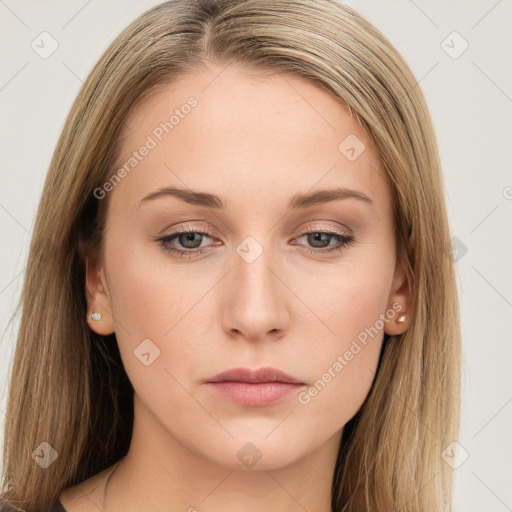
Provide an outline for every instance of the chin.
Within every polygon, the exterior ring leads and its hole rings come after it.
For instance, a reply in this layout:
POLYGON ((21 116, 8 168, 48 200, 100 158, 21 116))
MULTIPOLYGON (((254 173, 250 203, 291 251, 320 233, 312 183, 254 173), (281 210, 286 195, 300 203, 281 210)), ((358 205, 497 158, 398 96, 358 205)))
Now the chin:
MULTIPOLYGON (((252 429, 229 430, 233 438, 228 437, 214 441, 210 437, 208 445, 202 447, 202 454, 213 462, 231 470, 237 470, 266 471, 279 469, 294 463, 318 447, 322 442, 317 435, 313 436, 288 430, 284 430, 279 434, 267 428, 256 430, 253 425, 252 429)), ((276 428, 278 424, 274 420, 272 428, 276 428)))

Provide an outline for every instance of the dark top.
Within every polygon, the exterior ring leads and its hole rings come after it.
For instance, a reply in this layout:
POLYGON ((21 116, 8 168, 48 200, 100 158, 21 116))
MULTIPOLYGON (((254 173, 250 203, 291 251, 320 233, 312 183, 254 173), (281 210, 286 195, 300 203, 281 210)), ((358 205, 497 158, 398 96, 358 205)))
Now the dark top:
MULTIPOLYGON (((53 505, 50 510, 50 512, 66 512, 59 500, 57 500, 53 505)), ((0 512, 3 512, 7 509, 2 508, 0 503, 0 512)))

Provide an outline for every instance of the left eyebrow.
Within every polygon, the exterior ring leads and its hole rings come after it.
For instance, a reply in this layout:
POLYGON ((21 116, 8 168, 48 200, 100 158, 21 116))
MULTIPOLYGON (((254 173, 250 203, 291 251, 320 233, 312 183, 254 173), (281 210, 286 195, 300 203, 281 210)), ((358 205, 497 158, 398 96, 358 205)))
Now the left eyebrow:
POLYGON ((351 198, 359 200, 375 207, 375 205, 372 199, 362 192, 351 189, 338 187, 338 188, 326 190, 322 190, 305 194, 297 194, 292 197, 289 204, 289 209, 301 209, 319 205, 338 200, 341 200, 351 198))
MULTIPOLYGON (((304 194, 296 194, 290 198, 288 209, 302 209, 327 203, 329 202, 351 198, 364 202, 375 207, 373 200, 365 194, 356 190, 338 187, 334 189, 316 191, 304 194)), ((177 198, 187 203, 198 206, 217 209, 225 209, 226 203, 221 197, 210 193, 198 191, 189 190, 176 187, 166 187, 153 191, 147 195, 136 204, 140 207, 143 204, 154 199, 168 196, 177 198)))

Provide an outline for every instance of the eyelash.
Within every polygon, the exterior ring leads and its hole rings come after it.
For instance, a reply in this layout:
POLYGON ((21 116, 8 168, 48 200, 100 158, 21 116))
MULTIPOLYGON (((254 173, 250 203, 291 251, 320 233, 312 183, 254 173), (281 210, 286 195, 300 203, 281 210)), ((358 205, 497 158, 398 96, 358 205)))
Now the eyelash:
MULTIPOLYGON (((185 228, 185 229, 178 231, 164 237, 157 239, 163 251, 167 253, 177 254, 180 257, 186 257, 190 258, 198 256, 204 253, 206 249, 197 250, 181 250, 168 245, 169 242, 182 234, 193 233, 209 237, 212 237, 206 232, 202 232, 194 229, 185 228)), ((298 238, 302 237, 309 234, 315 234, 320 233, 331 237, 338 241, 341 245, 339 245, 327 250, 321 249, 302 249, 309 254, 323 254, 341 251, 347 247, 352 245, 355 243, 355 239, 353 235, 348 235, 322 230, 314 230, 302 233, 298 238)))

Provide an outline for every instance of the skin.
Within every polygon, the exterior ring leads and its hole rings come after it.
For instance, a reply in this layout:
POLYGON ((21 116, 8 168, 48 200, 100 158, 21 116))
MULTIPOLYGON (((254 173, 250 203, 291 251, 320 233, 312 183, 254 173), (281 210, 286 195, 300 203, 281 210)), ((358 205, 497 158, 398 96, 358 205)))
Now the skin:
POLYGON ((354 339, 397 302, 409 314, 410 291, 405 271, 397 265, 392 196, 382 164, 363 129, 338 99, 303 79, 280 74, 249 74, 243 68, 211 66, 208 70, 186 74, 140 104, 129 115, 116 168, 121 167, 162 121, 194 95, 199 104, 111 191, 103 260, 93 253, 89 255, 86 285, 89 309, 104 316, 89 326, 100 334, 116 333, 124 366, 134 387, 135 422, 130 450, 108 483, 105 505, 102 501, 109 469, 62 493, 61 500, 66 510, 181 511, 329 511, 335 462, 343 427, 361 407, 374 378, 384 333, 395 335, 408 329, 410 314, 403 324, 387 317, 382 328, 307 405, 301 404, 297 392, 271 405, 256 407, 240 405, 211 391, 202 381, 230 368, 272 366, 300 379, 308 390, 350 347, 354 339), (351 197, 295 211, 286 207, 292 195, 337 187, 351 188, 370 196, 373 205, 351 197), (195 206, 168 195, 137 205, 149 193, 171 185, 220 195, 228 205, 225 210, 195 206), (177 238, 168 244, 183 250, 206 250, 192 259, 164 252, 156 239, 185 227, 208 234, 193 245, 177 238), (339 251, 321 252, 341 244, 326 236, 323 245, 314 238, 317 229, 353 234, 355 242, 339 251), (337 147, 350 134, 355 134, 366 149, 352 162, 337 147), (133 353, 146 338, 159 348, 161 355, 146 367, 133 353), (249 264, 236 250, 248 235, 260 243, 262 254, 249 264), (250 441, 262 456, 250 469, 240 462, 237 452, 250 441))

